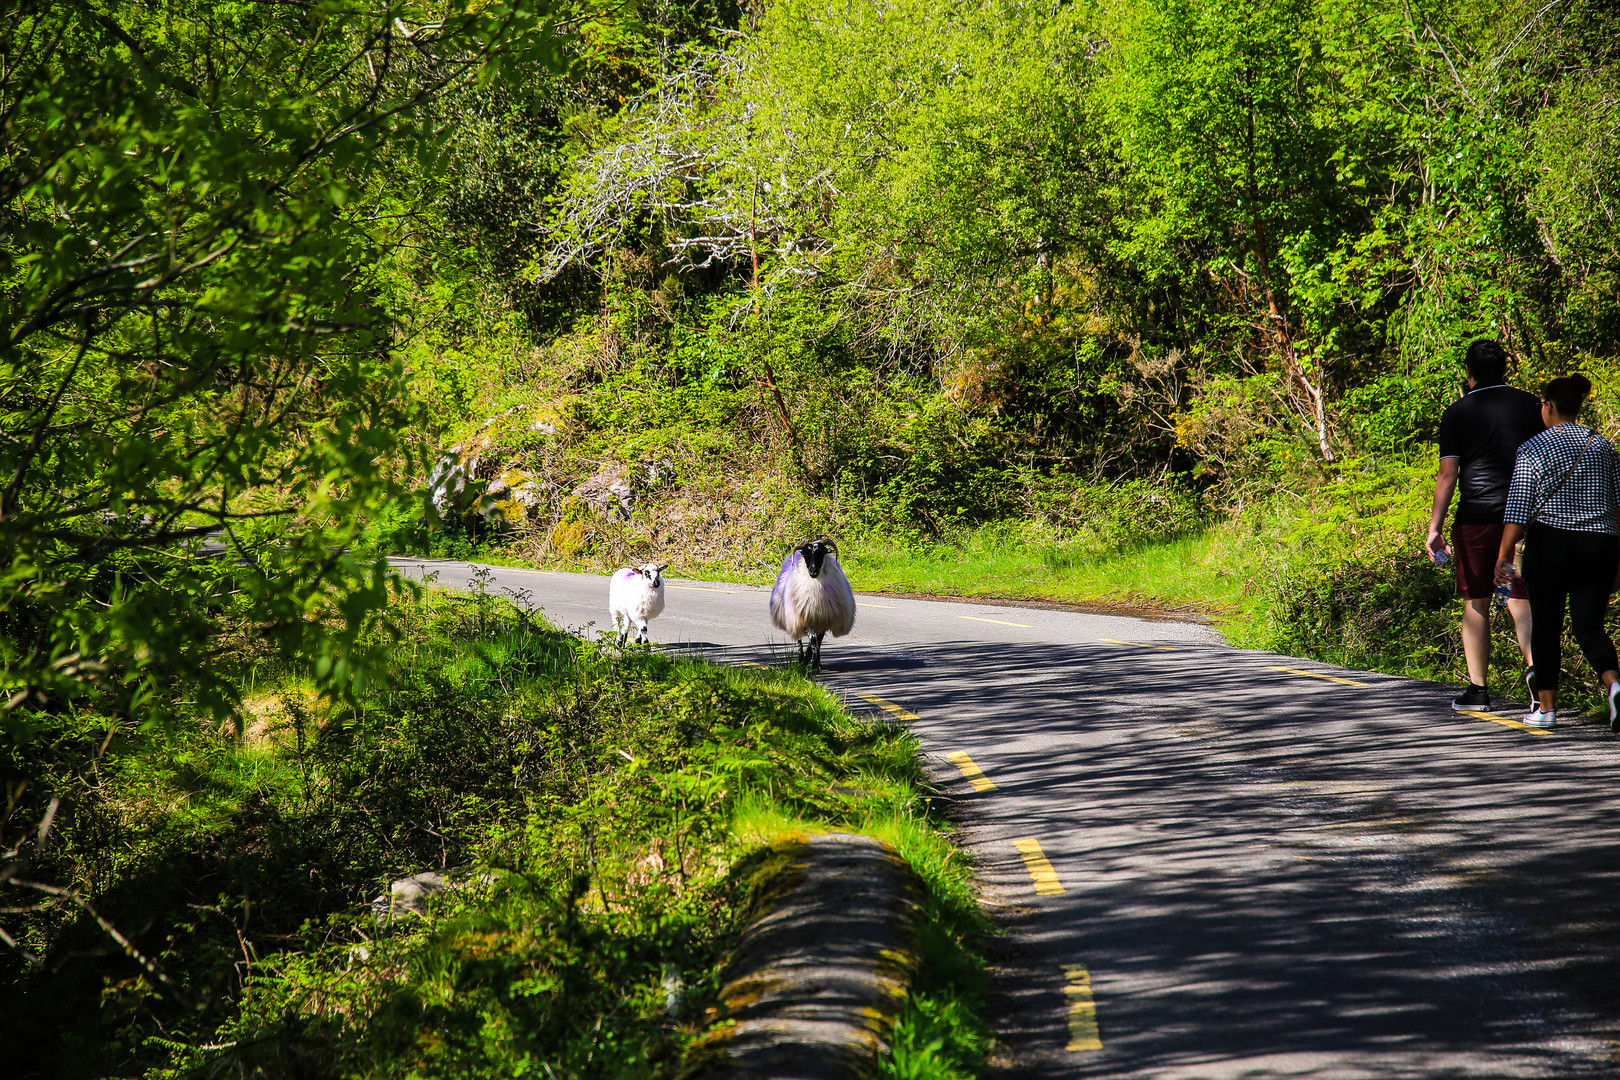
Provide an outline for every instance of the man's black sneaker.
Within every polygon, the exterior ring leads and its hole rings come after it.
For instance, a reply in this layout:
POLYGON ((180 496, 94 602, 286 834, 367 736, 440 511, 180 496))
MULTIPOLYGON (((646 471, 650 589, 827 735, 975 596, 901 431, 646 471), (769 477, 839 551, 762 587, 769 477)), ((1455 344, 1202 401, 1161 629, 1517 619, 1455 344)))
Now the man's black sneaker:
POLYGON ((1470 685, 1467 689, 1452 702, 1452 708, 1457 712, 1488 709, 1491 703, 1489 695, 1484 687, 1470 685))
POLYGON ((1524 674, 1524 679, 1529 696, 1529 700, 1534 708, 1538 700, 1535 687, 1535 670, 1533 665, 1526 667, 1524 674))

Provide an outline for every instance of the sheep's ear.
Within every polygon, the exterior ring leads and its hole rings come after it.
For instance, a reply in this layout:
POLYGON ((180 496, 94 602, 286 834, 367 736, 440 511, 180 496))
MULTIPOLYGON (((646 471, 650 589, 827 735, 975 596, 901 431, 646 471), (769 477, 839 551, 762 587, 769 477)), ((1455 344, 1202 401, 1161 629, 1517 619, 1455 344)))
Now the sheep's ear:
POLYGON ((660 573, 668 569, 670 564, 657 565, 657 569, 660 573))

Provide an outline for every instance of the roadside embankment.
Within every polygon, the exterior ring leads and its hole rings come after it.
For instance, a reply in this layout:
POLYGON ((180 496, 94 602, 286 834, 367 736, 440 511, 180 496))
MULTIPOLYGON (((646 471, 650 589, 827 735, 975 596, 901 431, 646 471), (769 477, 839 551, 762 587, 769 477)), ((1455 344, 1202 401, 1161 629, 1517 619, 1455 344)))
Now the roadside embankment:
POLYGON ((71 1055, 88 1075, 201 1075, 490 1077, 528 1074, 612 1078, 676 1075, 690 1045, 751 1021, 754 1006, 734 985, 784 962, 772 930, 743 928, 777 896, 783 853, 826 846, 825 834, 858 834, 849 850, 883 851, 899 891, 883 903, 910 909, 915 978, 891 1003, 877 1068, 893 1075, 971 1077, 986 1048, 977 939, 986 930, 949 823, 935 811, 913 736, 874 717, 848 713, 834 697, 792 671, 728 668, 582 641, 485 592, 401 598, 371 641, 374 665, 349 701, 317 699, 300 672, 276 667, 247 637, 222 663, 242 665, 248 687, 237 726, 176 722, 169 731, 107 731, 102 775, 64 807, 36 877, 80 883, 87 908, 44 908, 5 924, 43 963, 2 973, 25 988, 0 1018, 0 1043, 26 1049, 26 1069, 52 1074, 71 1055), (102 921, 128 939, 129 952, 109 940, 102 921))

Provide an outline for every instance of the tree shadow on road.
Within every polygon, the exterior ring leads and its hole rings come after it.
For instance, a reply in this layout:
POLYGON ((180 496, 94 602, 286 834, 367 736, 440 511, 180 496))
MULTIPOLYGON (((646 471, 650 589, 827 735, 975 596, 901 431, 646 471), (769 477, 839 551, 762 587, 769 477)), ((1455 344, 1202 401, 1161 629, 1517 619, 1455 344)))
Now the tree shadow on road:
MULTIPOLYGON (((1478 1076, 1607 1074, 1600 1045, 1620 1028, 1614 990, 1620 986, 1620 845, 1609 826, 1616 816, 1614 739, 1587 724, 1540 736, 1450 712, 1445 687, 1334 670, 1298 660, 1213 646, 909 643, 844 659, 822 679, 831 689, 878 695, 920 716, 915 726, 930 751, 967 750, 998 790, 965 796, 968 836, 1002 928, 996 1017, 1008 1076, 1478 1076), (1069 1053, 1063 967, 1080 964, 1090 972, 1104 1049, 1069 1053), (1036 896, 1012 839, 1036 836, 1066 887, 1062 895, 1036 896), (1273 668, 1325 673, 1363 685, 1327 682, 1273 668)), ((939 777, 966 793, 953 765, 936 760, 939 777)))

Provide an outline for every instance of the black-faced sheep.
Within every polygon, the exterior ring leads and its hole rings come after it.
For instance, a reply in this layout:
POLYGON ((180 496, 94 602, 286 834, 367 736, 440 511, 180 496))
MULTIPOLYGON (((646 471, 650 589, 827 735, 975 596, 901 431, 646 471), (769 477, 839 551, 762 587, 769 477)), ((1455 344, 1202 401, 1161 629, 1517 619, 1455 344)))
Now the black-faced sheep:
POLYGON ((854 627, 856 604, 852 589, 836 557, 837 546, 831 541, 823 539, 803 543, 794 548, 785 559, 770 598, 770 612, 774 625, 800 644, 800 659, 816 671, 820 671, 822 639, 829 631, 836 637, 847 635, 854 627))

